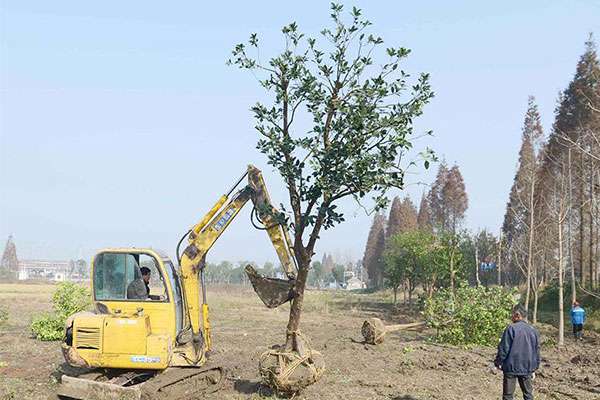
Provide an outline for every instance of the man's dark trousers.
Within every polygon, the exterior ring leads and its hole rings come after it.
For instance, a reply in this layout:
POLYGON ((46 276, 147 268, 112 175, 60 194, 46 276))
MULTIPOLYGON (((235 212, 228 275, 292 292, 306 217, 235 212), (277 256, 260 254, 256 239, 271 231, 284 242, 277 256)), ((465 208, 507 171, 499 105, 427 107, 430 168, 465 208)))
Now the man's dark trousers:
POLYGON ((516 387, 517 380, 523 393, 524 400, 534 400, 533 393, 532 375, 519 376, 519 375, 504 374, 503 381, 503 395, 502 400, 513 400, 516 387))
POLYGON ((583 331, 583 324, 573 324, 573 331, 575 339, 581 339, 583 334, 582 329, 583 331))

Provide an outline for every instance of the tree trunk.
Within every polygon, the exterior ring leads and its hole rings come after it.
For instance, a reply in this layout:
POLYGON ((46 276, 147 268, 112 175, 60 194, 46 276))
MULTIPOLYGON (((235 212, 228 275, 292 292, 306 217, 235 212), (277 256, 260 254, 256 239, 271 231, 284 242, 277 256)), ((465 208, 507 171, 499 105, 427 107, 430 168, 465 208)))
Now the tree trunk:
POLYGON ((502 286, 501 275, 502 255, 502 249, 503 233, 501 229, 500 232, 498 246, 497 269, 497 282, 498 286, 502 286))
POLYGON ((564 259, 563 252, 563 235, 562 233, 563 225, 562 217, 559 210, 558 223, 558 273, 559 283, 558 304, 559 308, 558 345, 563 347, 564 343, 564 330, 563 289, 563 263, 564 259))
POLYGON ((450 276, 451 292, 453 297, 454 297, 455 289, 455 277, 454 258, 454 236, 451 243, 452 249, 450 255, 450 276))
POLYGON ((534 216, 535 216, 534 209, 535 204, 534 200, 535 188, 535 177, 533 177, 532 182, 530 187, 529 202, 529 221, 528 244, 528 250, 527 269, 526 273, 527 277, 527 284, 525 306, 526 313, 529 309, 530 296, 531 288, 531 276, 533 257, 534 226, 535 221, 534 216))
POLYGON ((525 297, 524 307, 527 314, 528 314, 531 294, 531 275, 529 269, 527 273, 526 296, 525 297))
POLYGON ((585 273, 584 268, 584 251, 585 247, 584 245, 585 237, 584 222, 585 218, 584 207, 584 194, 585 188, 584 184, 583 171, 584 171, 583 154, 581 154, 580 159, 580 170, 581 174, 580 179, 579 205, 578 203, 579 215, 579 267, 581 287, 585 287, 586 283, 585 273))
POLYGON ((310 261, 298 259, 298 274, 295 286, 295 296, 292 301, 287 329, 285 348, 296 351, 300 354, 304 353, 303 345, 299 341, 296 334, 299 329, 300 319, 303 307, 304 291, 309 270, 310 261))
POLYGON ((397 303, 397 294, 398 286, 394 286, 393 290, 394 298, 393 304, 396 305, 397 303))
POLYGON ((589 236, 588 240, 589 258, 589 285, 590 289, 593 289, 595 280, 594 273, 594 229, 593 231, 594 223, 593 215, 594 197, 594 191, 593 168, 593 160, 589 157, 589 164, 590 168, 589 173, 589 206, 588 204, 589 212, 589 236))
POLYGON ((475 244, 475 270, 476 282, 476 286, 479 287, 481 283, 480 284, 479 271, 479 261, 477 244, 475 244))
POLYGON ((534 291, 534 302, 533 315, 532 322, 533 324, 537 324, 538 303, 538 289, 537 287, 534 291))
POLYGON ((573 261, 572 240, 572 217, 573 213, 572 188, 572 171, 571 152, 571 148, 569 148, 568 153, 568 176, 569 182, 568 205, 567 209, 569 214, 568 215, 568 239, 567 237, 568 252, 569 266, 571 278, 571 303, 575 302, 577 298, 576 280, 575 273, 575 269, 573 261))

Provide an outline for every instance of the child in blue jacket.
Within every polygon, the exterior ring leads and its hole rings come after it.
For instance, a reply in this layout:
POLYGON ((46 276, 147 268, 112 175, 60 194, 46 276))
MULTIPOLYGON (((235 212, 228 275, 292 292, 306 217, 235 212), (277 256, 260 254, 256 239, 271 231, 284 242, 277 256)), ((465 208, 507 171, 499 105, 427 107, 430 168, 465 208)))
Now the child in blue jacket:
POLYGON ((573 332, 575 339, 583 339, 582 334, 583 336, 583 325, 585 322, 585 310, 580 306, 579 302, 575 301, 571 310, 571 319, 573 327, 573 332))

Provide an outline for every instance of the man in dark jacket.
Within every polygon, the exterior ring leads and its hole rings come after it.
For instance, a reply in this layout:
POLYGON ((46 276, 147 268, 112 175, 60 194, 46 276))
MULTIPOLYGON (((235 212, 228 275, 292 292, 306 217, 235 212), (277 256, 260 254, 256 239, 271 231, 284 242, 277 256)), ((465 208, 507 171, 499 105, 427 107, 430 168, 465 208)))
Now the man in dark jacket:
POLYGON ((513 308, 512 317, 512 323, 504 331, 498 350, 495 362, 495 366, 503 371, 503 400, 513 400, 517 380, 523 393, 524 400, 533 400, 533 387, 532 382, 540 363, 540 346, 539 335, 536 329, 530 325, 525 321, 526 313, 522 306, 517 306, 513 308))

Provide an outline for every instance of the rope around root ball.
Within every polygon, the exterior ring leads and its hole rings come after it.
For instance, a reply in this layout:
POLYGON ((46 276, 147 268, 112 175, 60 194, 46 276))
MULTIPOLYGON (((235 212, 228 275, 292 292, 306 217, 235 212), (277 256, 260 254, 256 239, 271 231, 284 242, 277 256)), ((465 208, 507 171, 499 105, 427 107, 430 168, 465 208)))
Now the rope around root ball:
POLYGON ((259 361, 259 370, 263 383, 280 393, 287 394, 291 394, 296 393, 316 382, 320 379, 325 370, 323 358, 320 352, 308 348, 302 357, 298 352, 285 349, 275 349, 269 350, 261 354, 259 361))

